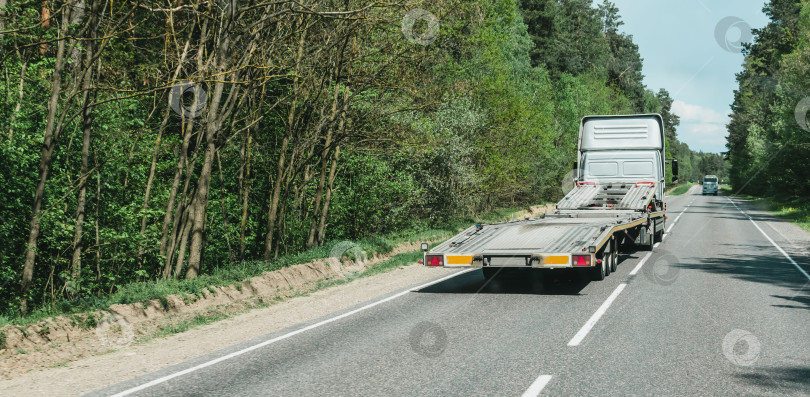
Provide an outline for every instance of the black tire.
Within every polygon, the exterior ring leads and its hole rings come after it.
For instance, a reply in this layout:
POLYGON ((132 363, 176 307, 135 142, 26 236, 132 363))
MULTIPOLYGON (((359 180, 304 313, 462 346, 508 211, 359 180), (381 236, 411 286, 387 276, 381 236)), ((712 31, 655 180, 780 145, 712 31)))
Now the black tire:
POLYGON ((603 262, 597 266, 596 266, 591 269, 592 273, 592 279, 595 281, 599 281, 604 280, 607 275, 608 275, 608 271, 606 270, 606 266, 605 261, 601 261, 603 262))
POLYGON ((716 192, 715 191, 714 196, 717 196, 718 194, 718 192, 716 192))
POLYGON ((616 248, 616 244, 615 240, 614 240, 609 243, 611 246, 611 251, 609 255, 605 255, 610 258, 610 268, 611 272, 615 272, 617 270, 618 264, 618 251, 616 248))
MULTIPOLYGON (((643 245, 644 250, 648 251, 652 251, 654 247, 655 241, 655 235, 653 234, 647 234, 649 230, 645 227, 641 232, 648 236, 647 239, 648 241, 644 244, 643 245)), ((653 232, 654 230, 654 225, 653 227, 653 232)))
POLYGON ((665 219, 660 222, 662 222, 662 226, 660 231, 654 233, 654 242, 657 243, 662 242, 666 227, 666 221, 665 219))

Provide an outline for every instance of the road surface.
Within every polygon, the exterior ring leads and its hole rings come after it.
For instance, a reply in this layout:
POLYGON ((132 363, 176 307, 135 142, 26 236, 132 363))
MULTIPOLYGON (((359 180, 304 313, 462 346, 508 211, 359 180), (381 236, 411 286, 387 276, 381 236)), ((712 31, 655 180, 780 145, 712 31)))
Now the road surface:
POLYGON ((810 395, 810 257, 796 249, 774 225, 779 221, 728 197, 701 196, 695 188, 689 194, 668 199, 668 234, 652 254, 642 251, 622 256, 618 270, 602 282, 588 282, 562 272, 550 282, 537 277, 499 278, 487 283, 479 270, 461 272, 428 285, 414 287, 344 311, 98 391, 90 395, 177 396, 219 395, 223 396, 382 395, 490 396, 581 395, 810 395))

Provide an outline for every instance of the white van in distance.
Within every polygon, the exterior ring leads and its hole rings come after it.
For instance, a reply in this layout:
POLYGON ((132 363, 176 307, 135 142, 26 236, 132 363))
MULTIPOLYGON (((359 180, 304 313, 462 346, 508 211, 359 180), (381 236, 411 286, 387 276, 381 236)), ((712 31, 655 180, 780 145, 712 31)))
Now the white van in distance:
POLYGON ((702 189, 702 194, 704 195, 711 194, 717 196, 718 192, 718 180, 717 176, 713 175, 707 175, 703 178, 702 189))

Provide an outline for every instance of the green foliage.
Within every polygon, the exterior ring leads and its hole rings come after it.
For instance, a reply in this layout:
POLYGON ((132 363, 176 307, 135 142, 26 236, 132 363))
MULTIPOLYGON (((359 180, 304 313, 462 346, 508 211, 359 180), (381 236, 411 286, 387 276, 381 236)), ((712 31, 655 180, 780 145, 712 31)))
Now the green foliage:
MULTIPOLYGON (((74 315, 158 298, 165 307, 167 294, 201 297, 209 287, 228 286, 264 272, 325 257, 337 241, 354 241, 369 255, 388 252, 402 240, 418 241, 441 236, 504 207, 521 207, 560 198, 560 184, 575 157, 579 121, 584 115, 662 112, 667 123, 669 148, 692 174, 720 167, 715 158, 704 160, 676 140, 677 117, 670 113, 671 99, 664 90, 656 95, 642 84, 642 62, 632 38, 620 32, 620 12, 607 0, 595 9, 589 0, 488 0, 479 2, 449 1, 431 10, 441 18, 441 29, 433 44, 423 46, 405 41, 399 28, 403 12, 422 3, 382 5, 355 19, 310 15, 301 70, 292 63, 301 33, 295 14, 279 17, 280 44, 268 67, 225 89, 255 85, 265 96, 221 122, 204 217, 201 275, 185 281, 186 257, 167 263, 167 251, 160 246, 165 218, 170 241, 183 227, 178 208, 185 212, 199 188, 205 153, 205 116, 185 124, 173 111, 163 115, 175 69, 182 72, 177 79, 198 78, 210 97, 216 78, 196 69, 195 60, 176 69, 185 36, 197 40, 192 8, 175 14, 176 32, 166 28, 166 16, 133 6, 138 24, 122 32, 110 22, 126 15, 126 4, 101 16, 110 32, 96 62, 102 72, 94 83, 86 200, 78 270, 72 263, 78 204, 83 134, 80 96, 60 95, 58 108, 67 115, 56 143, 42 205, 41 230, 36 246, 26 247, 41 154, 55 55, 52 46, 40 51, 39 40, 58 39, 58 26, 41 27, 37 12, 12 1, 6 29, 35 26, 34 36, 3 35, 0 48, 3 53, 0 106, 0 218, 0 297, 0 313, 19 324, 57 314, 74 315), (18 319, 22 265, 27 247, 38 252, 28 298, 33 312, 18 319), (268 230, 270 204, 284 154, 278 217, 273 229, 268 230), (334 93, 352 95, 343 121, 329 114, 334 93), (323 240, 307 241, 320 220, 326 195, 332 196, 325 220, 323 240), (331 70, 338 47, 352 54, 351 70, 331 70), (318 197, 320 175, 330 178, 332 154, 339 145, 334 182, 318 197), (187 163, 180 163, 184 128, 192 128, 187 163), (303 88, 296 106, 292 105, 294 74, 303 88), (264 260, 267 234, 274 238, 268 260, 264 260), (255 113, 264 115, 252 125, 241 124, 255 113), (291 138, 287 152, 281 152, 284 136, 291 138), (324 135, 331 127, 333 141, 328 146, 324 135), (176 185, 178 194, 170 206, 170 193, 176 185), (292 108, 298 118, 288 124, 292 108), (154 179, 149 178, 154 155, 154 179), (21 101, 17 89, 24 82, 21 101), (147 185, 151 193, 144 207, 147 185)), ((209 54, 213 43, 192 43, 191 54, 209 54)), ((77 77, 77 70, 68 66, 63 77, 65 88, 77 77)), ((204 18, 222 16, 214 6, 204 18)), ((256 99, 239 91, 237 98, 256 99)), ((249 27, 252 16, 246 12, 244 20, 249 27)))
POLYGON ((801 125, 796 116, 807 116, 807 106, 802 107, 802 101, 810 90, 810 7, 809 3, 784 0, 771 0, 764 9, 771 21, 765 28, 754 30, 754 42, 747 45, 744 70, 737 75, 739 87, 735 94, 727 144, 729 150, 730 168, 729 176, 735 194, 743 193, 774 197, 780 201, 790 201, 796 198, 810 196, 810 135, 807 125, 801 125))

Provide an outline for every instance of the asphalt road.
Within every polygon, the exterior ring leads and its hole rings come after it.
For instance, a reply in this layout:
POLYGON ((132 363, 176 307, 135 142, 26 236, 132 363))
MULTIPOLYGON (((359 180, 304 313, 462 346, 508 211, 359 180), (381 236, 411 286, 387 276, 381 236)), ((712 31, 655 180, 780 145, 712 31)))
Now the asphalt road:
POLYGON ((810 395, 810 258, 789 248, 780 234, 767 224, 776 221, 726 197, 702 196, 694 193, 669 199, 669 233, 651 255, 644 251, 622 256, 618 271, 599 283, 585 281, 561 272, 550 283, 532 275, 485 282, 480 271, 467 271, 429 286, 418 286, 316 321, 285 330, 97 392, 92 395, 183 396, 211 395, 236 396, 368 395, 506 396, 535 395, 810 395))

